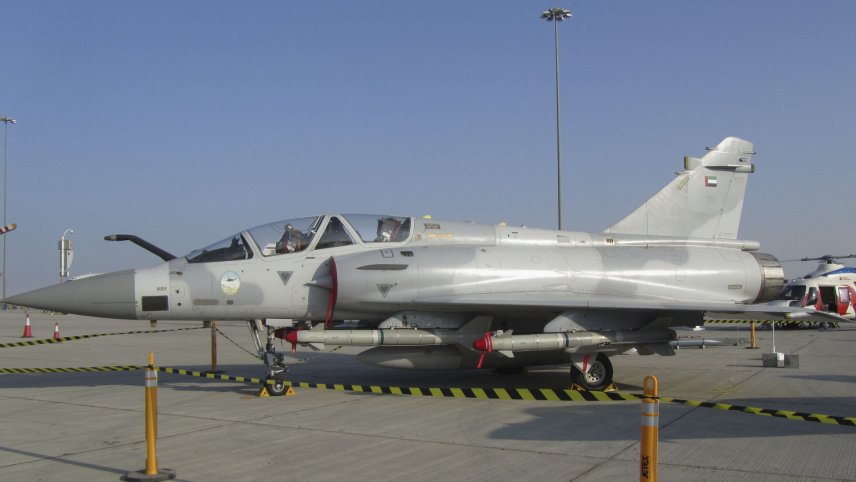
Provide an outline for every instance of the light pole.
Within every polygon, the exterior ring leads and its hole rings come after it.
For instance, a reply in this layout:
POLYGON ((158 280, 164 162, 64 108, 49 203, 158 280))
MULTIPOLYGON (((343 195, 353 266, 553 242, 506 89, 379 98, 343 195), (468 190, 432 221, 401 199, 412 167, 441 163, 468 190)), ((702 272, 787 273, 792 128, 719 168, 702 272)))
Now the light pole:
POLYGON ((61 251, 60 268, 60 283, 63 283, 68 276, 68 273, 72 260, 73 253, 71 240, 66 238, 69 235, 74 234, 74 230, 69 228, 64 231, 59 244, 59 250, 61 251))
POLYGON ((560 118, 559 87, 559 56, 558 51, 559 47, 558 38, 557 24, 572 16, 570 10, 559 8, 551 8, 541 14, 541 18, 553 23, 554 27, 555 53, 556 100, 556 131, 557 153, 557 192, 558 214, 558 229, 563 230, 562 215, 562 192, 561 167, 560 118))
MULTIPOLYGON (((16 120, 7 116, 2 116, 0 119, 4 124, 4 151, 3 174, 3 226, 7 226, 7 132, 8 124, 17 124, 16 120)), ((3 240, 2 283, 2 294, 0 298, 5 299, 6 295, 6 251, 7 247, 6 238, 4 235, 3 240)))

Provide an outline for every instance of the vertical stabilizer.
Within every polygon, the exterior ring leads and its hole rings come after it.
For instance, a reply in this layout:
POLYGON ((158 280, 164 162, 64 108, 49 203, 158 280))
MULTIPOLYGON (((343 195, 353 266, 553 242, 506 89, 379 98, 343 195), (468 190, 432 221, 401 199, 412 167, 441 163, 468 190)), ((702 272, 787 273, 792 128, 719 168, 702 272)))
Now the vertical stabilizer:
POLYGON ((685 157, 685 170, 636 210, 603 232, 608 233, 695 238, 736 239, 738 231, 748 175, 755 171, 751 159, 754 153, 753 144, 745 140, 734 137, 728 137, 706 153, 702 158, 685 157))

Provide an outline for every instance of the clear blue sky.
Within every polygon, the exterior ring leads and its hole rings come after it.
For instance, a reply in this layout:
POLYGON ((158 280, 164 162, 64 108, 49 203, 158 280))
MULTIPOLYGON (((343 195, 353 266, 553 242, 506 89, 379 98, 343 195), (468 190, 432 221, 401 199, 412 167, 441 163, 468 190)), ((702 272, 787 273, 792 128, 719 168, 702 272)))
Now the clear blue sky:
MULTIPOLYGON (((75 229, 73 275, 152 265, 159 260, 129 243, 103 242, 104 234, 133 233, 179 255, 245 228, 275 220, 327 212, 378 212, 546 227, 556 224, 553 29, 538 14, 553 5, 570 8, 575 16, 560 26, 565 228, 598 232, 640 204, 681 169, 683 155, 699 155, 726 136, 737 135, 755 143, 758 171, 751 179, 740 233, 780 258, 856 252, 855 171, 851 142, 856 136, 856 1, 505 1, 149 2, 0 1, 0 114, 19 119, 9 130, 9 220, 20 227, 7 236, 9 295, 58 281, 58 239, 66 228, 75 229)), ((812 270, 812 263, 786 264, 790 277, 812 270)))

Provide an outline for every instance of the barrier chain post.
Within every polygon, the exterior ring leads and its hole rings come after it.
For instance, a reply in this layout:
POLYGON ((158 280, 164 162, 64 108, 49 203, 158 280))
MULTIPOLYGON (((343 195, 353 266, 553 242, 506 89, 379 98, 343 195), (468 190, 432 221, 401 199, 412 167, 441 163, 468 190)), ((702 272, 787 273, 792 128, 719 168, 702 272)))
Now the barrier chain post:
POLYGON ((148 365, 145 370, 145 426, 147 454, 145 471, 127 473, 123 480, 153 482, 176 478, 176 470, 168 469, 158 470, 156 451, 157 427, 157 370, 154 364, 154 354, 150 351, 148 365))
POLYGON ((641 429, 640 482, 657 482, 658 461, 659 403, 658 396, 658 380, 654 375, 648 375, 643 381, 644 392, 641 401, 641 429))
POLYGON ((217 369, 217 334, 216 321, 214 320, 205 322, 210 326, 211 342, 211 370, 205 373, 218 374, 223 372, 217 369))
POLYGON ((212 320, 211 323, 211 372, 217 372, 217 344, 216 321, 212 320))
POLYGON ((756 342, 756 338, 755 323, 753 320, 750 324, 750 348, 752 349, 756 349, 757 347, 756 342))

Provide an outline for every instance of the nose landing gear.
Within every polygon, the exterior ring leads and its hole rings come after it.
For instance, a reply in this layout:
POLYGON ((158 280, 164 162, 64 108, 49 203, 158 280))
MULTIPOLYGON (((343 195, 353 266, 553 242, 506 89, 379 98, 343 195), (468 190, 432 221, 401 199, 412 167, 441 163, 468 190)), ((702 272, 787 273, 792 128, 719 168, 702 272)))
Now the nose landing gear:
POLYGON ((284 354, 277 352, 274 347, 273 342, 275 329, 269 326, 262 320, 249 320, 248 324, 252 340, 256 348, 259 357, 266 366, 267 372, 264 386, 267 390, 268 394, 274 396, 280 396, 286 394, 292 386, 285 381, 285 375, 289 369, 284 363, 284 354), (265 343, 261 342, 264 335, 265 343))

